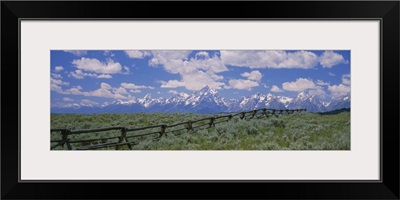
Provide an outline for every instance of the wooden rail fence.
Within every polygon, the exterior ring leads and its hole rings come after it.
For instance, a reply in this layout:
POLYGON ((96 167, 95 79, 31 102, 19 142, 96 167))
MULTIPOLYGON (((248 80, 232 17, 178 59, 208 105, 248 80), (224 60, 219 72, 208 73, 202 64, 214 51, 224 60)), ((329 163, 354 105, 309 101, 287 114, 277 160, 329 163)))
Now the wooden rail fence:
POLYGON ((57 147, 66 145, 68 150, 86 150, 113 147, 117 150, 119 150, 121 146, 125 145, 131 150, 133 145, 140 143, 137 141, 129 141, 129 139, 151 135, 157 135, 153 140, 157 140, 167 134, 184 130, 191 131, 199 130, 201 128, 208 128, 214 126, 217 124, 229 121, 235 117, 238 117, 243 120, 249 120, 255 118, 259 118, 273 116, 280 114, 292 114, 296 112, 306 112, 306 109, 283 110, 269 109, 264 108, 262 109, 253 110, 245 112, 234 113, 223 115, 218 115, 210 117, 178 123, 170 125, 164 124, 137 128, 117 127, 113 127, 94 129, 77 130, 63 129, 51 129, 49 133, 57 132, 61 134, 61 140, 50 140, 55 145, 51 145, 51 150, 57 147), (71 135, 99 132, 111 131, 114 130, 121 131, 119 136, 99 138, 79 140, 71 140, 67 137, 71 135), (72 144, 81 143, 93 142, 96 141, 101 141, 104 143, 99 144, 84 146, 73 147, 72 144), (131 133, 146 130, 153 129, 158 127, 158 130, 147 133, 141 133, 132 135, 128 135, 131 133), (118 142, 106 142, 111 139, 118 139, 118 142), (166 130, 180 126, 181 128, 174 130, 166 130))

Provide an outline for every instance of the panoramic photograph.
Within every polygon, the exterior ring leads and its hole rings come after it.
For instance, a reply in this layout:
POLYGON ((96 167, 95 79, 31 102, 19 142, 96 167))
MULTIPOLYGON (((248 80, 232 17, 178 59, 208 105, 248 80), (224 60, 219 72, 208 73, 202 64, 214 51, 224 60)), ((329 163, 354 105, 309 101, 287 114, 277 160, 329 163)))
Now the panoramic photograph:
POLYGON ((60 151, 67 150, 132 150, 136 151, 161 150, 328 150, 351 150, 350 118, 351 100, 350 50, 300 50, 50 50, 50 94, 51 99, 50 112, 50 150, 60 151))

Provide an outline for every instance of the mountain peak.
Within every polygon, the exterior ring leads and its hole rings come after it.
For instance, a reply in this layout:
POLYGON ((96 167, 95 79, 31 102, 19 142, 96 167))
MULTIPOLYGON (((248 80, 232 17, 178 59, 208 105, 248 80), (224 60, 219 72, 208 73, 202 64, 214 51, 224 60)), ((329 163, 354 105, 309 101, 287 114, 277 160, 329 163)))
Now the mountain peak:
POLYGON ((208 85, 204 86, 200 91, 204 91, 205 92, 211 89, 209 87, 208 85))
POLYGON ((149 93, 145 95, 144 98, 145 99, 151 99, 151 93, 149 93))
POLYGON ((298 98, 307 97, 307 94, 303 91, 304 92, 300 92, 297 96, 298 98))
POLYGON ((206 95, 210 94, 213 95, 217 94, 217 91, 215 89, 211 89, 207 84, 206 86, 202 88, 202 89, 194 93, 196 95, 206 95))

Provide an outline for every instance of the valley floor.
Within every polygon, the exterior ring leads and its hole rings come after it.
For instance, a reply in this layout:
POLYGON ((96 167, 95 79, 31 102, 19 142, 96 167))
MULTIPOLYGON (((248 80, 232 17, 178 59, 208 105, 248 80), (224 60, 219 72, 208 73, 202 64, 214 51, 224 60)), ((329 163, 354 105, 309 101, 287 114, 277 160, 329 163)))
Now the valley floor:
MULTIPOLYGON (((173 134, 169 134, 155 141, 149 136, 145 136, 138 138, 131 138, 141 142, 132 146, 133 150, 350 150, 350 112, 341 112, 343 113, 328 115, 321 115, 313 113, 298 113, 287 115, 270 116, 269 118, 265 118, 246 120, 241 120, 238 118, 234 118, 228 122, 220 123, 210 128, 205 128, 193 131, 179 131, 173 134)), ((151 114, 138 113, 134 114, 97 114, 89 115, 81 114, 51 115, 51 129, 64 128, 73 130, 82 129, 89 129, 120 126, 132 128, 149 126, 163 124, 171 124, 213 116, 214 115, 192 114, 169 114, 157 113, 151 114)), ((91 133, 76 135, 70 135, 68 139, 75 140, 82 140, 86 139, 110 137, 120 135, 120 131, 108 131, 100 133, 91 133)), ((86 142, 73 144, 74 147, 87 145, 100 144, 106 142, 115 142, 119 139, 111 139, 106 141, 86 142)), ((59 133, 51 133, 51 140, 57 140, 61 138, 59 133)), ((57 147, 56 150, 66 150, 66 146, 62 147, 57 147)), ((132 136, 143 132, 132 132, 132 136)), ((105 148, 101 150, 112 150, 116 148, 105 148)), ((121 149, 128 149, 125 146, 121 149)))

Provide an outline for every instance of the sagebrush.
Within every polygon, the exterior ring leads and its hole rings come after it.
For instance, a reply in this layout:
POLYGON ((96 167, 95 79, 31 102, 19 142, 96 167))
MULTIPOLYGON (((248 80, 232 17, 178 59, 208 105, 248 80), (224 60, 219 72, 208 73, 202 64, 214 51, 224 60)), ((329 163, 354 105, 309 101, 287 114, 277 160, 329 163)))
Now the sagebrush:
MULTIPOLYGON (((132 138, 132 142, 138 140, 139 144, 132 146, 134 150, 350 150, 350 112, 341 112, 343 113, 328 115, 321 115, 313 113, 297 113, 289 115, 283 115, 271 116, 258 119, 242 120, 238 118, 234 118, 228 122, 220 123, 210 128, 205 127, 199 130, 189 131, 184 130, 165 135, 158 140, 154 140, 154 136, 145 136, 137 138, 132 138)), ((77 114, 51 115, 51 129, 64 128, 73 130, 82 129, 89 129, 119 126, 134 128, 162 124, 171 124, 204 118, 214 115, 194 114, 140 113, 133 114, 77 114)), ((72 140, 78 140, 111 137, 120 135, 120 131, 106 131, 108 132, 73 135, 68 136, 72 140)), ((118 139, 111 139, 80 143, 76 143, 72 146, 81 146, 97 144, 108 142, 118 141, 118 139)), ((59 133, 51 133, 51 140, 56 140, 61 138, 59 133)), ((150 130, 128 133, 132 135, 147 132, 155 131, 156 129, 150 130)), ((58 150, 66 149, 66 146, 55 148, 58 150)), ((105 148, 101 150, 113 150, 116 148, 105 148)), ((121 149, 128 149, 124 147, 121 149)))

